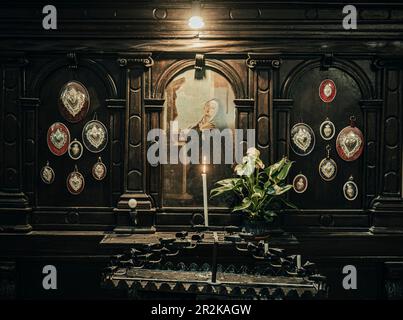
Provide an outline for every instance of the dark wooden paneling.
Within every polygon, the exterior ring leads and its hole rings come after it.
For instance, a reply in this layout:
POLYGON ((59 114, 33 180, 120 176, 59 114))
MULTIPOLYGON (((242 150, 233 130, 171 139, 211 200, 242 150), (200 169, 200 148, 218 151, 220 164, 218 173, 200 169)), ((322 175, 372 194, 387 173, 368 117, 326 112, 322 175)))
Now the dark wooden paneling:
POLYGON ((400 124, 400 110, 402 103, 401 93, 400 89, 402 84, 401 79, 402 75, 401 70, 395 69, 385 69, 385 100, 383 114, 383 135, 384 139, 383 150, 383 185, 382 194, 387 196, 398 197, 401 195, 401 166, 400 131, 401 133, 400 124))
POLYGON ((21 129, 20 121, 22 120, 18 101, 20 94, 21 87, 20 70, 19 66, 5 65, 2 70, 2 92, 1 94, 3 114, 2 121, 3 136, 2 153, 3 157, 2 162, 2 190, 8 192, 21 192, 21 186, 20 179, 22 178, 20 164, 20 160, 21 155, 19 142, 21 138, 21 129))
POLYGON ((93 67, 96 63, 89 60, 80 60, 77 69, 68 65, 69 61, 61 58, 56 67, 43 68, 43 72, 39 73, 38 92, 40 103, 38 110, 38 141, 37 145, 38 159, 36 176, 48 160, 55 173, 55 180, 53 184, 45 185, 38 177, 37 182, 37 206, 70 206, 74 207, 81 206, 90 206, 111 207, 110 170, 102 182, 97 181, 92 177, 91 170, 100 155, 107 168, 110 168, 111 128, 109 111, 106 107, 106 99, 111 97, 105 87, 107 74, 99 74, 94 71, 93 67), (47 129, 55 122, 62 122, 67 126, 70 132, 71 140, 77 139, 82 142, 82 131, 85 124, 95 117, 107 127, 109 134, 107 147, 101 153, 92 153, 85 148, 82 157, 76 161, 71 160, 67 153, 59 157, 53 155, 47 147, 47 129), (66 83, 72 80, 80 81, 88 90, 90 97, 90 108, 84 120, 73 124, 66 121, 59 112, 57 105, 61 88, 66 83), (71 195, 66 188, 66 181, 68 174, 74 170, 75 164, 85 179, 85 187, 81 195, 71 195))
POLYGON ((300 156, 289 150, 289 158, 296 161, 291 171, 290 178, 301 172, 307 176, 309 186, 307 191, 302 194, 291 193, 290 198, 299 208, 308 209, 320 208, 325 209, 354 209, 363 208, 363 194, 365 194, 364 186, 362 182, 363 176, 363 156, 352 162, 343 161, 337 154, 335 142, 339 131, 350 124, 349 118, 353 115, 357 118, 356 126, 362 130, 364 125, 363 114, 359 102, 362 96, 358 82, 343 69, 337 67, 321 70, 320 65, 313 60, 308 60, 293 70, 285 81, 291 84, 287 89, 288 95, 282 97, 293 99, 293 106, 290 112, 290 127, 298 123, 304 122, 312 128, 315 134, 315 147, 311 153, 305 156, 300 156), (326 157, 326 147, 329 143, 331 148, 330 157, 336 162, 338 171, 335 179, 331 181, 325 181, 319 176, 318 168, 320 161, 326 157), (326 79, 331 79, 335 82, 337 89, 337 95, 332 103, 326 104, 320 100, 318 92, 321 81, 326 79), (352 174, 359 188, 359 193, 357 199, 353 201, 346 200, 343 195, 342 186, 352 174), (319 127, 327 116, 335 125, 336 133, 332 140, 328 141, 322 139, 319 133, 319 127))

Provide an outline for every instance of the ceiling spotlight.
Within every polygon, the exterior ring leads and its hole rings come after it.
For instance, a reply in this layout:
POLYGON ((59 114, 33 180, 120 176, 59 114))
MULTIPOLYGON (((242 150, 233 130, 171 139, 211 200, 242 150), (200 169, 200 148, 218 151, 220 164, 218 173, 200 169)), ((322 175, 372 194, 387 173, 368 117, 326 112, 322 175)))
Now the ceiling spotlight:
POLYGON ((189 19, 188 24, 190 28, 195 29, 199 29, 204 27, 204 21, 201 15, 201 5, 200 1, 192 1, 192 15, 189 19))

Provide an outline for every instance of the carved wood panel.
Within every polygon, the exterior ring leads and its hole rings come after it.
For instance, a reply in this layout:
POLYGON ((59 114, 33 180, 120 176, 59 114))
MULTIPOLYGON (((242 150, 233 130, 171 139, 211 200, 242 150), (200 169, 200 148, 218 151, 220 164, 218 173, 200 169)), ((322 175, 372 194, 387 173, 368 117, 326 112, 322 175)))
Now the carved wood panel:
POLYGON ((33 205, 36 205, 36 199, 35 195, 37 179, 38 179, 37 168, 37 155, 36 151, 37 147, 37 118, 37 112, 40 102, 38 98, 20 98, 20 104, 23 110, 23 115, 24 115, 22 124, 23 128, 23 140, 22 144, 23 156, 23 178, 24 192, 28 197, 30 201, 33 205))
POLYGON ((385 86, 383 113, 383 134, 384 140, 382 161, 383 159, 383 179, 382 194, 386 196, 398 197, 401 193, 401 162, 400 139, 400 118, 402 102, 401 92, 402 82, 401 80, 402 74, 401 70, 397 69, 385 69, 385 86))
POLYGON ((1 108, 2 120, 1 124, 3 141, 2 146, 2 154, 0 177, 2 191, 7 192, 20 192, 21 165, 19 160, 21 156, 19 141, 21 136, 21 116, 18 101, 20 94, 21 85, 20 76, 20 67, 13 65, 3 65, 1 76, 1 108))
MULTIPOLYGON (((289 195, 291 201, 301 209, 362 209, 365 190, 365 186, 363 182, 364 172, 363 168, 364 160, 363 155, 355 161, 347 162, 341 159, 336 152, 336 138, 341 129, 350 124, 350 116, 354 115, 357 120, 357 126, 363 131, 365 140, 365 131, 364 114, 359 102, 362 95, 362 88, 356 80, 341 68, 329 68, 321 71, 320 64, 313 60, 303 62, 300 66, 296 66, 290 73, 285 82, 288 86, 285 91, 288 94, 282 97, 291 100, 274 100, 279 103, 284 105, 280 108, 276 106, 276 125, 277 131, 276 144, 284 149, 284 140, 287 138, 289 159, 296 161, 290 173, 290 181, 300 172, 308 178, 308 188, 303 194, 298 194, 292 191, 289 195), (284 130, 287 126, 287 107, 289 111, 290 121, 289 127, 302 122, 307 124, 313 129, 315 136, 315 146, 311 153, 305 156, 296 155, 290 148, 289 128, 287 134, 284 130), (335 179, 331 181, 325 181, 320 177, 318 168, 321 160, 326 157, 326 145, 331 146, 330 157, 337 163, 337 173, 335 179), (336 82, 337 92, 336 99, 332 103, 326 104, 320 100, 318 93, 319 84, 325 79, 331 79, 336 82), (344 198, 342 186, 352 175, 359 188, 358 198, 354 201, 349 201, 344 198), (327 117, 332 121, 336 128, 336 135, 328 142, 320 137, 319 130, 320 125, 327 117)), ((370 139, 374 139, 373 133, 370 139)), ((364 154, 369 151, 364 150, 364 154)))
POLYGON ((360 103, 364 113, 364 135, 366 144, 365 151, 363 155, 365 167, 363 169, 364 173, 363 188, 366 191, 364 201, 364 207, 366 208, 370 207, 371 201, 379 194, 379 186, 377 183, 378 179, 379 165, 378 156, 380 153, 380 117, 383 100, 362 100, 360 103))
POLYGON ((127 99, 128 103, 127 116, 128 122, 126 138, 128 142, 127 149, 128 160, 127 161, 127 180, 125 186, 126 191, 131 192, 143 192, 144 179, 143 172, 144 159, 143 156, 144 149, 142 133, 143 132, 142 105, 142 70, 138 69, 130 69, 128 72, 128 94, 127 99))
MULTIPOLYGON (((313 191, 298 200, 295 195, 290 196, 300 208, 357 212, 370 207, 372 202, 380 193, 385 197, 399 197, 401 185, 400 131, 402 74, 398 67, 387 67, 374 77, 371 71, 363 67, 368 61, 342 62, 338 60, 334 66, 330 63, 327 70, 321 70, 320 62, 315 60, 315 66, 305 73, 300 70, 301 65, 305 68, 312 63, 311 57, 299 57, 272 64, 280 58, 269 55, 250 55, 243 71, 240 61, 245 61, 246 55, 241 58, 215 57, 207 61, 208 66, 219 71, 234 85, 237 129, 257 128, 256 142, 266 162, 278 159, 285 155, 298 160, 292 175, 304 169, 317 175, 317 164, 324 156, 324 142, 319 139, 318 126, 324 118, 323 108, 327 108, 338 133, 343 126, 348 126, 348 117, 353 112, 357 117, 359 126, 364 134, 366 146, 362 157, 350 165, 337 157, 332 140, 332 155, 339 167, 339 175, 334 185, 316 188, 318 176, 309 177, 313 191), (316 133, 317 143, 313 158, 295 156, 288 146, 290 127, 299 120, 303 120, 311 125, 316 133), (323 77, 331 77, 343 84, 337 90, 340 103, 325 107, 318 102, 316 83, 323 77), (339 190, 352 171, 359 186, 360 195, 357 203, 352 204, 345 201, 339 190), (250 99, 247 92, 251 93, 255 99, 250 99), (335 194, 330 200, 326 197, 330 194, 335 194)), ((33 205, 72 205, 60 191, 65 189, 64 180, 60 185, 59 191, 52 193, 41 191, 38 171, 48 157, 47 146, 42 137, 53 119, 63 120, 51 106, 63 83, 75 75, 88 85, 95 84, 91 92, 100 110, 98 115, 109 128, 110 143, 103 159, 108 165, 109 174, 100 200, 87 194, 77 205, 113 207, 120 201, 120 208, 127 208, 127 200, 132 197, 137 198, 143 211, 161 208, 161 167, 151 167, 146 160, 146 134, 150 129, 161 127, 163 103, 161 96, 164 84, 159 77, 172 67, 172 72, 165 74, 173 76, 180 66, 191 67, 194 60, 161 60, 156 68, 141 55, 126 62, 118 61, 123 67, 118 73, 114 69, 113 78, 120 79, 115 89, 119 96, 103 93, 107 76, 93 75, 93 68, 83 66, 72 57, 46 76, 39 76, 38 86, 43 94, 32 98, 32 92, 25 92, 20 80, 16 80, 14 74, 21 75, 21 65, 3 64, 3 76, 2 101, 6 101, 1 120, 5 129, 2 134, 1 160, 5 161, 0 174, 2 186, 8 185, 8 192, 24 191, 33 205), (17 132, 12 128, 8 129, 18 115, 21 120, 21 130, 17 132), (8 181, 6 176, 15 171, 19 178, 8 181), (13 143, 19 139, 21 147, 15 147, 13 143), (35 203, 35 196, 39 192, 39 201, 35 203)), ((33 222, 64 224, 110 224, 113 219, 104 209, 95 220, 95 210, 66 210, 61 208, 52 210, 43 209, 34 211, 33 222)), ((365 225, 365 217, 337 217, 325 212, 320 218, 303 215, 290 222, 295 228, 301 224, 352 227, 365 225)), ((179 208, 182 214, 160 217, 164 224, 188 223, 190 214, 186 208, 179 208)), ((218 210, 211 218, 219 224, 227 219, 223 210, 218 210)), ((112 68, 112 59, 106 58, 92 63, 112 68)), ((39 60, 33 64, 35 70, 46 64, 46 60, 39 60)), ((244 133, 241 141, 244 153, 246 137, 244 133)), ((73 135, 78 135, 80 130, 72 128, 73 135)), ((63 167, 60 162, 56 167, 58 171, 63 167)))
POLYGON ((107 106, 110 111, 109 128, 110 126, 110 140, 111 144, 110 153, 111 162, 109 167, 111 176, 111 203, 116 206, 121 194, 122 194, 124 178, 123 168, 124 160, 124 141, 125 115, 125 99, 107 99, 107 106))
POLYGON ((273 147, 275 151, 275 156, 274 160, 276 161, 280 160, 284 156, 289 157, 289 143, 290 121, 290 111, 293 105, 293 99, 273 99, 274 118, 276 120, 273 121, 274 135, 276 137, 275 144, 273 147))
MULTIPOLYGON (((162 173, 160 164, 156 165, 151 165, 147 161, 147 188, 148 192, 153 199, 155 207, 161 207, 161 196, 162 190, 161 177, 162 173)), ((146 118, 147 124, 146 123, 147 132, 154 129, 158 129, 162 128, 162 114, 164 102, 164 99, 146 99, 144 103, 145 103, 146 118)), ((152 145, 150 144, 154 142, 148 142, 147 146, 152 145)))
POLYGON ((264 163, 268 163, 271 159, 270 155, 273 151, 271 140, 272 138, 272 128, 271 124, 272 110, 272 88, 271 69, 267 68, 261 68, 259 67, 256 71, 257 82, 256 95, 256 115, 257 147, 261 153, 261 157, 264 163))
MULTIPOLYGON (((235 99, 236 117, 236 129, 242 129, 242 137, 236 137, 234 140, 237 144, 239 140, 240 145, 235 145, 235 152, 238 152, 238 148, 242 149, 242 154, 245 154, 247 150, 248 133, 247 129, 253 129, 255 125, 254 116, 254 99, 235 99)), ((252 142, 254 143, 257 137, 254 137, 252 142)))

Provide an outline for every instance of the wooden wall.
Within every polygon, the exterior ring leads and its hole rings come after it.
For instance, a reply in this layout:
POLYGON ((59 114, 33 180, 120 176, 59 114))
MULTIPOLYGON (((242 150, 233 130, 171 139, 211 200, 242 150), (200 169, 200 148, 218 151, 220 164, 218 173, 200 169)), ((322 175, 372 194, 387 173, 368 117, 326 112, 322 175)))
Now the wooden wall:
MULTIPOLYGON (((401 261, 403 232, 401 97, 402 93, 403 5, 383 3, 358 3, 358 30, 342 29, 342 4, 321 2, 298 2, 292 5, 276 2, 207 1, 202 3, 206 26, 200 32, 189 29, 186 21, 191 16, 190 1, 149 2, 61 1, 56 4, 58 11, 58 30, 42 29, 42 6, 26 1, 18 1, 0 6, 0 64, 1 69, 0 150, 0 243, 7 253, 1 254, 1 261, 19 264, 18 270, 25 270, 32 256, 42 261, 47 254, 68 264, 79 260, 78 269, 84 265, 87 255, 104 264, 107 255, 99 242, 104 231, 123 230, 131 224, 128 203, 129 198, 138 199, 141 224, 163 231, 189 229, 195 213, 201 212, 201 208, 163 208, 161 198, 162 167, 151 167, 145 159, 146 131, 161 126, 164 109, 164 89, 171 79, 183 70, 194 69, 196 53, 204 55, 203 67, 223 75, 235 91, 236 124, 239 129, 256 128, 256 143, 266 162, 276 160, 285 155, 297 161, 293 174, 304 171, 312 187, 302 195, 291 194, 290 198, 301 208, 301 212, 287 212, 281 218, 282 227, 296 236, 297 244, 282 244, 321 263, 334 284, 334 297, 343 297, 340 269, 344 263, 361 265, 365 272, 365 279, 372 279, 368 288, 347 295, 354 297, 378 297, 384 295, 389 261, 401 261), (65 176, 73 167, 73 161, 66 156, 58 158, 51 155, 46 144, 46 132, 51 123, 63 120, 57 109, 56 99, 62 85, 72 79, 80 80, 88 88, 92 102, 90 111, 83 123, 71 125, 72 135, 79 135, 84 123, 93 118, 94 111, 109 130, 109 143, 101 155, 108 169, 108 177, 101 183, 92 182, 88 168, 97 158, 88 152, 78 161, 88 183, 80 197, 67 194, 63 179, 48 187, 39 180, 39 170, 49 159, 58 175, 65 176), (365 138, 363 157, 351 164, 337 157, 334 146, 332 152, 340 169, 337 177, 332 183, 323 183, 317 173, 317 165, 325 155, 325 143, 319 138, 318 127, 327 115, 335 123, 337 131, 348 125, 350 114, 355 115, 365 138), (301 120, 310 124, 317 134, 315 151, 305 158, 294 155, 288 144, 291 125, 301 120), (317 96, 318 84, 325 78, 332 78, 338 85, 337 100, 326 108, 317 96), (354 175, 360 194, 355 202, 347 202, 341 194, 341 187, 350 174, 354 175), (66 232, 72 232, 68 239, 78 245, 64 253, 66 244, 62 240, 66 232), (32 238, 38 246, 26 245, 32 238), (50 234, 57 241, 46 242, 50 234)), ((211 211, 211 223, 219 228, 239 222, 239 218, 223 208, 211 211)))

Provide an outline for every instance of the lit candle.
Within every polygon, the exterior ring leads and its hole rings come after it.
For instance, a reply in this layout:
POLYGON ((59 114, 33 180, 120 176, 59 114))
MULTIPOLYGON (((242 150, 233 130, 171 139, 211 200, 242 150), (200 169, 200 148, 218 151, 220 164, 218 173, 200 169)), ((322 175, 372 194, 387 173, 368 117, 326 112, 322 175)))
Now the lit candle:
POLYGON ((208 220, 208 200, 207 195, 208 197, 207 188, 207 177, 206 172, 205 157, 203 157, 203 161, 202 172, 201 177, 202 175, 203 191, 203 200, 204 212, 204 216, 205 226, 207 226, 209 225, 208 220))

